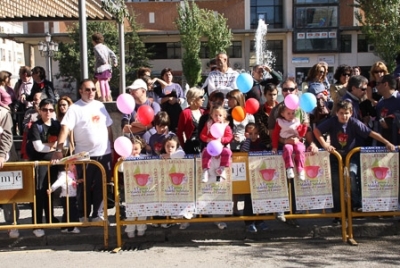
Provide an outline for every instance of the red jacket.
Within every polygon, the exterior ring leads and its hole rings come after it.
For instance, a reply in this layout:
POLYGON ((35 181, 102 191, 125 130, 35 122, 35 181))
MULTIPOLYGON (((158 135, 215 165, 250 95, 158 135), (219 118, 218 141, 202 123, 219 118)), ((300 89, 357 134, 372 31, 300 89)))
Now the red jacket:
MULTIPOLYGON (((207 142, 208 139, 215 140, 216 140, 216 138, 212 136, 209 130, 209 126, 210 128, 212 124, 211 124, 209 120, 205 125, 200 134, 200 138, 203 142, 207 142)), ((225 129, 223 137, 221 137, 221 143, 224 145, 226 145, 230 143, 233 139, 233 135, 231 127, 227 124, 225 129)))
MULTIPOLYGON (((193 133, 195 126, 194 128, 193 120, 190 108, 185 108, 181 113, 179 117, 178 125, 176 133, 180 143, 180 144, 183 149, 184 142, 184 138, 183 134, 185 134, 186 139, 190 139, 193 133)), ((199 108, 202 115, 203 115, 205 111, 203 108, 199 108)), ((199 132, 202 130, 198 130, 199 132)))

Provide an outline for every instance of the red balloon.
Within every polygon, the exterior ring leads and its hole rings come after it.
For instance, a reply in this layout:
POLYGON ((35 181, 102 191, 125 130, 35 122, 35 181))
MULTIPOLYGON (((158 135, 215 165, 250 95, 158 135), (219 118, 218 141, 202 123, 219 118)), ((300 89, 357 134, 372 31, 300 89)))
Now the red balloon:
POLYGON ((154 110, 148 105, 143 105, 139 107, 137 111, 137 120, 144 125, 147 126, 151 124, 154 118, 154 110))
POLYGON ((255 114, 259 109, 260 105, 259 101, 253 98, 250 98, 246 101, 245 105, 245 109, 247 113, 251 114, 255 114))

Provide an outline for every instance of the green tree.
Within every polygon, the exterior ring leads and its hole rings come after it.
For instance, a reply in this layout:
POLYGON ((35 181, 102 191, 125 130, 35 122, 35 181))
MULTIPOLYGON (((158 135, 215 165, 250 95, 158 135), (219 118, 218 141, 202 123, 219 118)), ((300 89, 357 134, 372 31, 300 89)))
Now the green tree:
POLYGON ((230 29, 227 25, 227 19, 221 14, 216 14, 211 10, 201 9, 202 17, 204 24, 204 35, 208 38, 207 47, 209 51, 209 54, 212 58, 219 53, 222 52, 226 53, 226 49, 231 45, 232 34, 230 29))
POLYGON ((199 55, 201 45, 200 40, 202 36, 203 30, 201 16, 199 9, 195 3, 190 3, 186 0, 185 1, 183 6, 178 5, 178 17, 175 21, 176 24, 181 36, 181 42, 184 49, 182 61, 182 65, 183 73, 189 86, 195 86, 201 79, 201 61, 199 55))
POLYGON ((382 58, 391 72, 395 66, 394 58, 400 51, 400 19, 399 15, 400 5, 400 0, 356 0, 354 6, 355 7, 360 9, 362 11, 356 11, 355 15, 361 26, 362 33, 366 35, 367 41, 375 46, 375 54, 382 58))
POLYGON ((214 11, 199 8, 193 1, 184 0, 184 6, 178 5, 178 17, 175 22, 180 33, 182 46, 184 50, 182 61, 182 65, 183 73, 189 85, 194 87, 201 79, 201 61, 199 55, 201 44, 201 37, 207 37, 208 41, 207 46, 210 56, 213 57, 220 52, 226 52, 226 50, 231 44, 232 35, 231 31, 227 26, 227 19, 221 14, 214 15, 214 11))

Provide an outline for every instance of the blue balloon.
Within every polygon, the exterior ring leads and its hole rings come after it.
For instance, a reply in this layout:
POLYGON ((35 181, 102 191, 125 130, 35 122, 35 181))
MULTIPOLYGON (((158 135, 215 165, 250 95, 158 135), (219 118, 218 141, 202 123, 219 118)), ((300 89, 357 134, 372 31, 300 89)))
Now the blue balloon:
POLYGON ((237 77, 236 82, 236 84, 238 88, 242 93, 246 93, 250 91, 253 86, 253 79, 251 75, 247 73, 242 73, 237 77))
POLYGON ((303 93, 300 98, 300 108, 305 112, 309 113, 313 111, 317 104, 317 101, 315 95, 307 92, 308 93, 303 93))

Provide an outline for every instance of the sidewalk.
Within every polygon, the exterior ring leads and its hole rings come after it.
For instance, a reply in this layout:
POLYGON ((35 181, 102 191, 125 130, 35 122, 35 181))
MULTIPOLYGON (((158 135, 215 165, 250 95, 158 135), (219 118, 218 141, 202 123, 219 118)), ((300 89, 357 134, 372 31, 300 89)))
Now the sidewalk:
MULTIPOLYGON (((332 225, 332 219, 306 219, 298 221, 301 226, 297 228, 275 220, 266 221, 269 229, 265 231, 259 231, 255 233, 246 232, 244 223, 242 221, 238 222, 227 222, 228 228, 224 230, 220 230, 214 223, 193 223, 185 230, 179 230, 179 224, 167 229, 160 228, 155 228, 149 225, 144 237, 137 237, 129 239, 123 231, 122 240, 127 244, 132 244, 149 242, 154 243, 170 242, 175 243, 190 242, 194 240, 212 240, 245 241, 243 240, 263 241, 297 239, 329 239, 341 241, 341 227, 332 225)), ((103 247, 103 229, 99 227, 88 227, 86 228, 80 228, 81 234, 65 234, 60 232, 60 229, 45 229, 46 235, 40 238, 35 237, 31 229, 19 230, 21 236, 17 239, 10 239, 5 231, 0 232, 0 248, 19 248, 23 247, 72 245, 87 244, 93 245, 94 249, 103 247)), ((392 236, 400 235, 400 227, 399 218, 390 217, 382 219, 375 218, 357 219, 353 221, 354 239, 358 238, 392 236)), ((110 223, 109 230, 109 248, 115 248, 116 242, 115 209, 108 210, 110 223)), ((20 208, 20 223, 31 223, 31 212, 28 206, 25 205, 20 208)), ((58 206, 55 210, 55 216, 61 218, 62 212, 62 208, 58 206)), ((4 225, 4 218, 2 212, 0 215, 0 222, 4 225)))

